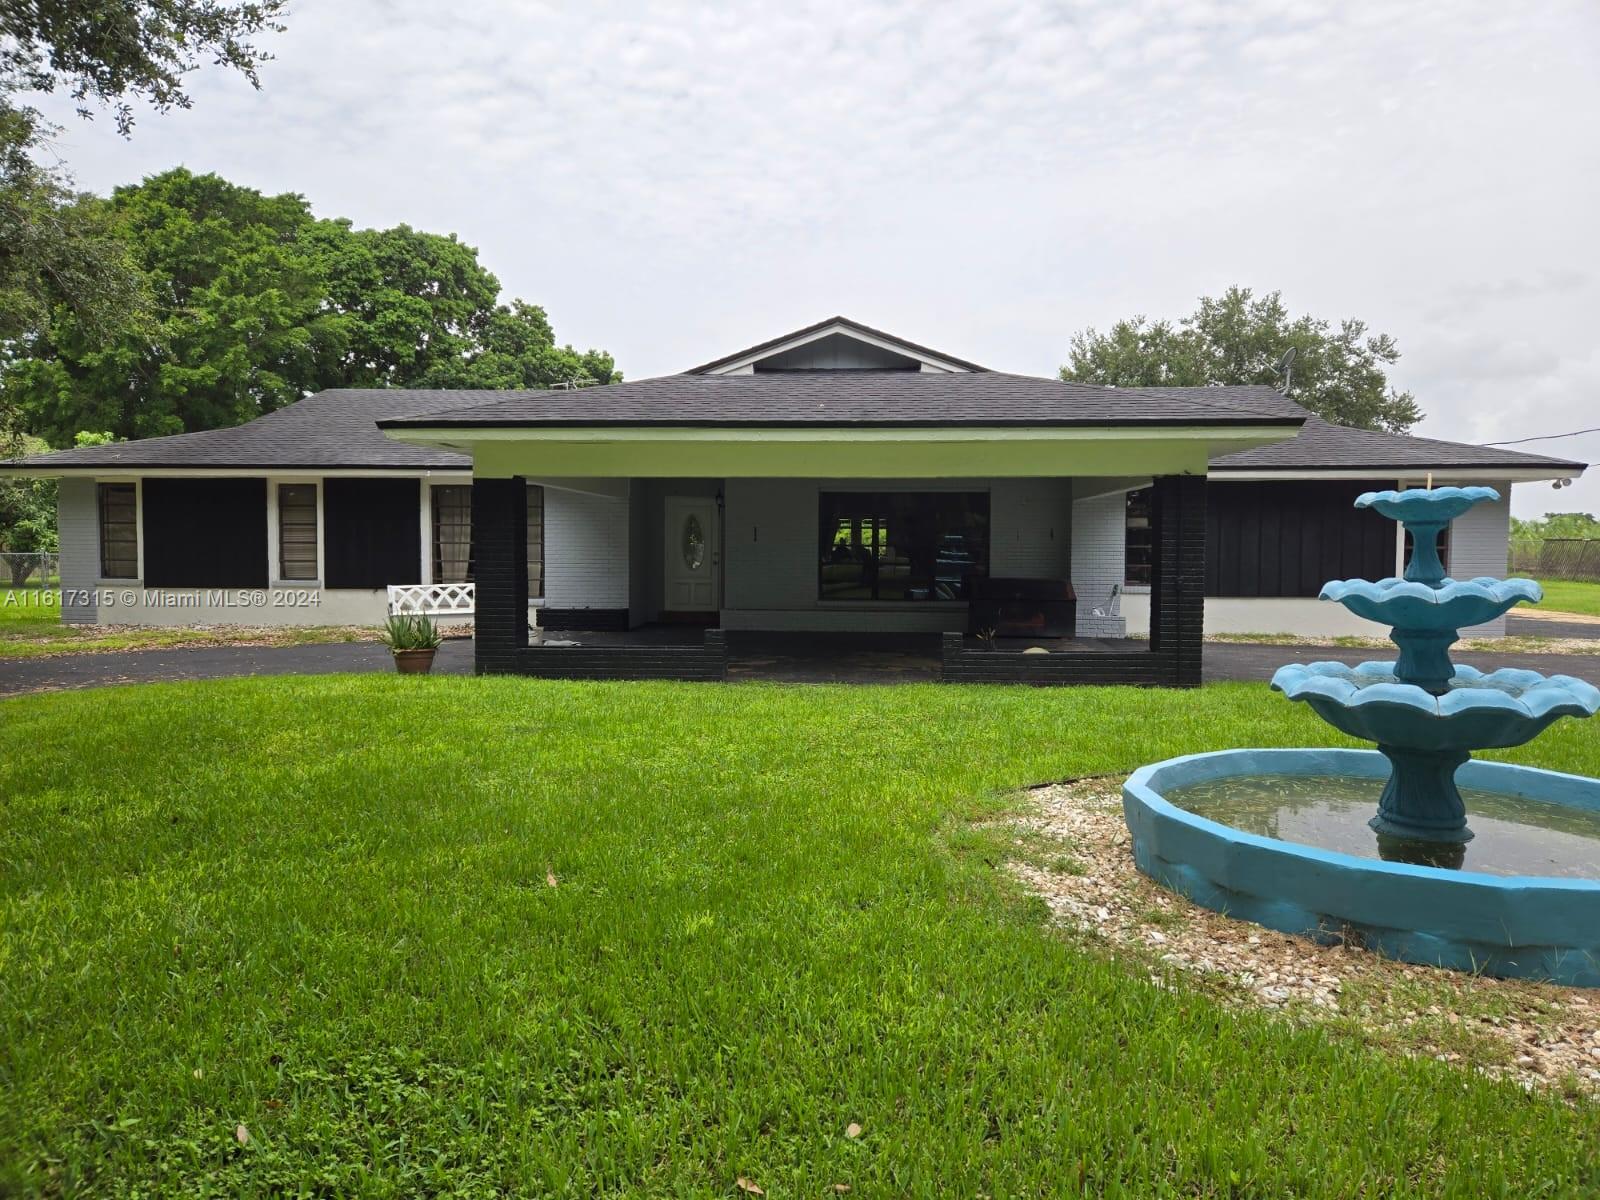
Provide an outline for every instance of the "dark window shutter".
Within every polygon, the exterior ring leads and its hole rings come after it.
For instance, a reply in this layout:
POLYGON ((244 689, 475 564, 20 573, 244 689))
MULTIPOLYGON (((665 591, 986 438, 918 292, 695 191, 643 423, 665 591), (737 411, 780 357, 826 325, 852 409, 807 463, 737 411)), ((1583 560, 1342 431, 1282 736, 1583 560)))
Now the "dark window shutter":
POLYGON ((268 583, 266 483, 265 479, 180 479, 146 478, 143 482, 145 584, 156 587, 265 588, 268 583))
POLYGON ((331 589, 378 589, 391 585, 421 583, 420 481, 415 479, 351 479, 331 478, 324 480, 325 586, 331 589))

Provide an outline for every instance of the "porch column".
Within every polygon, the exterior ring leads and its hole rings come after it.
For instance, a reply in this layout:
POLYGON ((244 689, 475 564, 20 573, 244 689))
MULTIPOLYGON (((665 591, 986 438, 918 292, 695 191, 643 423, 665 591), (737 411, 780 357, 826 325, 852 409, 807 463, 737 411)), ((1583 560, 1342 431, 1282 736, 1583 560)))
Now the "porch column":
POLYGON ((1150 615, 1151 651, 1172 654, 1174 665, 1171 683, 1176 686, 1194 687, 1201 683, 1206 535, 1206 479, 1202 476, 1160 476, 1154 480, 1151 498, 1153 546, 1150 615))
POLYGON ((475 559, 475 669, 478 674, 514 672, 519 654, 528 646, 527 512, 527 486, 524 478, 474 478, 472 489, 472 535, 475 559))

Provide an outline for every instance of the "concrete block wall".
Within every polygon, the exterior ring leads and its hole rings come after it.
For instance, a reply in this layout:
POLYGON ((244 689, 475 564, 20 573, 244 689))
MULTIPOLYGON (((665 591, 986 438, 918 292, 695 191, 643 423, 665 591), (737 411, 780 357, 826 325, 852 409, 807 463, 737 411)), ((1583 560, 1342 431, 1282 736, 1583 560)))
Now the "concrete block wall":
POLYGON ((1077 594, 1077 630, 1081 637, 1126 637, 1127 629, 1125 617, 1094 617, 1090 610, 1106 604, 1113 587, 1122 585, 1125 575, 1126 493, 1116 492, 1108 495, 1078 500, 1073 503, 1070 548, 1070 576, 1077 594))
POLYGON ((95 623, 99 617, 94 598, 99 580, 99 550, 97 485, 92 479, 64 478, 59 481, 57 521, 58 525, 62 598, 61 620, 70 623, 95 623))

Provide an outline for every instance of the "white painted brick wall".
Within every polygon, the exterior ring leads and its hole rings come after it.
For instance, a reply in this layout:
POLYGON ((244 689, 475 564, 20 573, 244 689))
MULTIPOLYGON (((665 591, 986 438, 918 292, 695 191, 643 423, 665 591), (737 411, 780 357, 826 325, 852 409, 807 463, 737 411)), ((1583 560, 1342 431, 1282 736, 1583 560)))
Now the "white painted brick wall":
POLYGON ((1126 620, 1121 617, 1094 617, 1089 610, 1105 605, 1114 586, 1120 586, 1125 578, 1126 496, 1123 492, 1075 501, 1072 506, 1072 527, 1070 549, 1071 577, 1077 596, 1077 628, 1080 635, 1088 637, 1126 637, 1126 620))
POLYGON ((627 609, 630 605, 630 505, 628 496, 609 498, 548 487, 545 494, 546 582, 547 604, 554 608, 596 608, 627 609))
POLYGON ((94 623, 99 617, 93 600, 99 577, 99 543, 97 487, 95 481, 79 478, 62 478, 58 484, 58 525, 62 595, 62 621, 70 623, 94 623), (90 598, 88 603, 69 603, 86 598, 90 598))

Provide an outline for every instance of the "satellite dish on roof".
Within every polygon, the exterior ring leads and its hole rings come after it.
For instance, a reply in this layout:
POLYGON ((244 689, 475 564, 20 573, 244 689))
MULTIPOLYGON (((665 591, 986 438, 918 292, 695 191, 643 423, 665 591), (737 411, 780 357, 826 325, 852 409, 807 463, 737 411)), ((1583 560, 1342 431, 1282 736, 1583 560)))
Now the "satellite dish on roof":
POLYGON ((1291 346, 1286 351, 1277 364, 1277 369, 1283 373, 1283 385, 1282 390, 1286 395, 1289 390, 1292 377, 1292 366, 1296 356, 1296 348, 1291 346))

